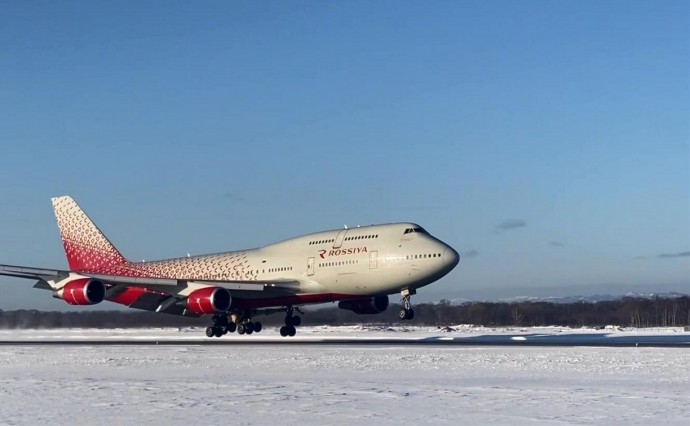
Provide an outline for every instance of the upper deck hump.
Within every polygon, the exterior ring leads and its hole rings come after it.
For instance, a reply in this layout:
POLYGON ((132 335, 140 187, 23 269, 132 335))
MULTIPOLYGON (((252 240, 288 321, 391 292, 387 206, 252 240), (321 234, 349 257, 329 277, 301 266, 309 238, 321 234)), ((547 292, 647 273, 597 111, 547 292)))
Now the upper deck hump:
POLYGON ((367 235, 393 236, 399 233, 402 237, 405 229, 416 228, 420 226, 411 222, 398 222, 394 223, 377 224, 345 228, 326 230, 298 236, 284 240, 262 247, 264 249, 277 248, 296 243, 311 245, 332 244, 342 231, 347 231, 345 239, 350 238, 367 235))

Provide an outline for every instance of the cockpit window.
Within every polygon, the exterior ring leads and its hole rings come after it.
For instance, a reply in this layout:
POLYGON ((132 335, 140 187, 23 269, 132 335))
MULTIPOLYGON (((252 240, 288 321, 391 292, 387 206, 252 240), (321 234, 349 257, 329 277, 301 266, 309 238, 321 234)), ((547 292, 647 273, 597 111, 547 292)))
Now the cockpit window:
POLYGON ((404 234, 415 233, 417 233, 428 234, 428 233, 424 228, 420 227, 416 227, 412 228, 407 228, 404 232, 404 234))

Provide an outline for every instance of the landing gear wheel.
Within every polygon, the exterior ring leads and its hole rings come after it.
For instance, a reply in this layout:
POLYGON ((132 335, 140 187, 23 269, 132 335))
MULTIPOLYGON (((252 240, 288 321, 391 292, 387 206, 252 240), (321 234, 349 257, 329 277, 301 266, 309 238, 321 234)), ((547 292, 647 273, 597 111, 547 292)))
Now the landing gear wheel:
POLYGON ((291 337, 295 336, 296 332, 296 330, 294 326, 289 326, 287 331, 289 336, 291 337))
POLYGON ((247 332, 245 325, 243 324, 238 324, 237 327, 237 333, 241 335, 245 334, 246 330, 247 332))
POLYGON ((287 337, 289 333, 288 332, 288 326, 282 326, 280 329, 280 335, 283 337, 287 337))
POLYGON ((214 316, 214 324, 215 326, 226 327, 228 324, 228 317, 224 315, 217 315, 219 316, 214 316))
POLYGON ((254 332, 258 333, 261 332, 262 328, 262 323, 257 321, 256 323, 255 321, 253 328, 254 328, 254 332))
POLYGON ((414 311, 411 304, 411 296, 417 292, 403 289, 402 294, 402 307, 399 312, 399 319, 404 320, 412 320, 414 317, 414 311))
POLYGON ((215 335, 215 331, 213 326, 208 326, 206 329, 206 336, 208 337, 212 337, 215 335))
POLYGON ((213 327, 214 329, 214 333, 215 337, 221 337, 224 333, 224 328, 222 327, 220 327, 216 326, 218 327, 213 327))
POLYGON ((229 323, 227 327, 227 331, 230 333, 234 333, 237 329, 237 324, 233 323, 229 323))

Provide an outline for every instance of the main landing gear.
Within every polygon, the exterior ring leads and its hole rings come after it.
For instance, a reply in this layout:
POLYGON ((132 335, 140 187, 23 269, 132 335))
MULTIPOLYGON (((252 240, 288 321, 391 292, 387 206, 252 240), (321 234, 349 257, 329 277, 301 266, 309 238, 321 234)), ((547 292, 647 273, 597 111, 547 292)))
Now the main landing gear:
POLYGON ((253 322, 249 319, 251 318, 247 318, 237 325, 237 333, 241 335, 244 334, 250 335, 255 332, 258 333, 262 330, 262 326, 261 322, 255 321, 257 322, 253 322))
POLYGON ((280 328, 280 336, 285 337, 289 336, 291 337, 295 336, 296 332, 296 327, 301 324, 301 317, 293 315, 293 310, 292 306, 288 306, 286 309, 285 325, 280 328))
POLYGON ((232 311, 228 313, 214 315, 212 318, 213 324, 206 328, 206 336, 211 337, 220 337, 228 333, 232 333, 236 332, 241 335, 247 334, 248 335, 261 332, 263 328, 261 322, 251 320, 252 315, 286 312, 285 325, 280 328, 280 333, 282 337, 295 336, 297 327, 301 325, 301 316, 294 315, 294 311, 304 314, 299 308, 293 308, 291 305, 284 308, 242 311, 232 311))
POLYGON ((404 290, 401 292, 402 298, 401 302, 402 306, 399 312, 399 320, 412 320, 414 317, 414 311, 411 305, 411 296, 417 293, 413 290, 404 290))
POLYGON ((228 332, 230 325, 228 321, 228 317, 224 315, 213 315, 213 324, 206 328, 206 337, 220 337, 228 332))
POLYGON ((225 334, 237 332, 239 335, 246 334, 259 333, 262 329, 262 324, 259 322, 252 322, 251 317, 247 316, 238 321, 238 316, 233 314, 232 317, 233 321, 230 322, 227 315, 213 315, 213 325, 206 328, 206 337, 220 337, 225 334))

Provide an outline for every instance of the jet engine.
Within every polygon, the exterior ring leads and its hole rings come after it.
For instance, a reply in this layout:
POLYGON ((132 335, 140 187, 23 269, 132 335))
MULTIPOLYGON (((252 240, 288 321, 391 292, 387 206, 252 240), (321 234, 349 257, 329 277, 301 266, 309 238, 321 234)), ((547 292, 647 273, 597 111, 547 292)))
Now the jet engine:
POLYGON ((105 299, 106 287, 102 281, 90 278, 79 278, 67 283, 65 286, 53 293, 53 296, 57 298, 62 299, 70 305, 92 305, 100 303, 105 299))
POLYGON ((193 313, 198 315, 219 313, 228 311, 231 305, 232 299, 230 292, 227 289, 219 287, 208 287, 193 291, 186 299, 186 308, 193 313))
POLYGON ((338 308, 352 311, 357 314, 376 314, 384 312, 387 308, 389 304, 388 296, 376 296, 374 297, 370 297, 352 300, 342 301, 338 303, 338 308))

